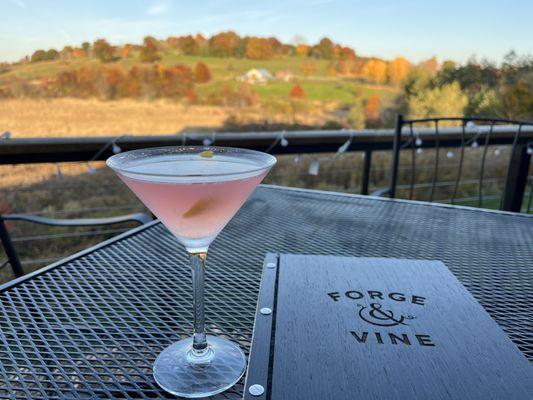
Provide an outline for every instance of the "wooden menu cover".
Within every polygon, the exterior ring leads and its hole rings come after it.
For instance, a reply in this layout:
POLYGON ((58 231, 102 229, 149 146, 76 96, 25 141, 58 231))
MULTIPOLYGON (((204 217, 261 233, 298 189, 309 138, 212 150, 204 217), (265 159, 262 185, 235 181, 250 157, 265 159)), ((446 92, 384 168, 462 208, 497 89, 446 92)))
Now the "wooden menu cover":
POLYGON ((497 324, 441 262, 435 261, 269 254, 265 261, 244 398, 249 399, 295 400, 414 399, 533 399, 533 367, 497 324))

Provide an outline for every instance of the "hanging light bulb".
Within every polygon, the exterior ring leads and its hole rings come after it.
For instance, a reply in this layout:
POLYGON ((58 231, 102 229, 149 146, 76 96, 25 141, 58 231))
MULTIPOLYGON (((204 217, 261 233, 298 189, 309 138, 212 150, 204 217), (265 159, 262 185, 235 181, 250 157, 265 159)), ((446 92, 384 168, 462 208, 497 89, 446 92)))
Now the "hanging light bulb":
POLYGON ((415 145, 418 147, 420 147, 421 146, 423 142, 421 138, 419 137, 417 137, 415 141, 415 145))
POLYGON ((315 159, 315 160, 312 161, 309 167, 309 171, 308 172, 310 175, 317 176, 319 171, 319 161, 315 159))
POLYGON ((119 146, 115 143, 113 143, 112 150, 112 151, 114 154, 118 154, 118 153, 122 152, 122 150, 120 146, 119 146))
POLYGON ((63 174, 61 170, 60 166, 57 162, 56 164, 56 175, 58 178, 62 178, 63 174))
POLYGON ((500 156, 501 152, 501 149, 497 147, 494 151, 494 155, 497 157, 500 156))
POLYGON ((347 141, 338 148, 337 153, 338 155, 346 152, 348 149, 351 143, 351 139, 348 139, 347 141))
POLYGON ((285 131, 283 130, 280 135, 280 145, 283 147, 287 147, 289 143, 287 139, 286 139, 284 135, 285 135, 285 131))
POLYGON ((527 149, 526 151, 528 155, 532 155, 533 153, 533 148, 530 144, 529 146, 528 144, 527 149))
POLYGON ((469 128, 471 128, 475 126, 475 123, 473 121, 469 121, 466 123, 466 127, 469 128))
POLYGON ((454 153, 453 151, 449 151, 446 153, 446 157, 450 159, 454 157, 454 153))
POLYGON ((475 140, 471 143, 471 147, 475 149, 478 148, 479 144, 478 144, 477 140, 475 140))
POLYGON ((203 146, 210 146, 212 143, 211 139, 207 138, 204 138, 202 142, 203 146))

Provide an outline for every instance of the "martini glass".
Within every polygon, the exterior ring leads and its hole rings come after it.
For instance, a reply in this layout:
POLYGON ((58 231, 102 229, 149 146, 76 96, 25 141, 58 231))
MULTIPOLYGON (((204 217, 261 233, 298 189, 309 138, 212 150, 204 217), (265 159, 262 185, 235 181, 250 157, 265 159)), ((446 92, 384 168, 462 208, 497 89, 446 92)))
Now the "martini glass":
POLYGON ((204 311, 204 275, 206 256, 210 244, 234 215, 276 162, 273 156, 260 152, 243 149, 218 147, 177 146, 136 150, 118 154, 108 159, 107 164, 136 195, 162 222, 186 249, 190 256, 194 297, 194 332, 192 338, 184 339, 172 344, 161 352, 153 365, 153 374, 156 381, 164 390, 176 395, 191 398, 205 397, 219 393, 233 386, 243 375, 246 365, 245 355, 237 345, 226 339, 206 334, 204 311))

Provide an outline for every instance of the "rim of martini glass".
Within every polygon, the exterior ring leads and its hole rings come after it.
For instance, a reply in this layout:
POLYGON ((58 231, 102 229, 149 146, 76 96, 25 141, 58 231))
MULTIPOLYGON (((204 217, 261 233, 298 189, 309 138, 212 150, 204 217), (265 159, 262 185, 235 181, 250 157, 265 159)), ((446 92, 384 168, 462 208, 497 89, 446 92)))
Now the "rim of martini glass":
MULTIPOLYGON (((163 147, 157 147, 138 149, 124 152, 114 155, 106 160, 107 166, 118 172, 125 174, 131 174, 136 176, 153 177, 186 178, 201 177, 236 177, 262 171, 271 168, 277 161, 275 157, 269 154, 263 152, 241 148, 214 146, 165 146, 163 147), (150 160, 151 163, 155 157, 162 156, 170 156, 174 154, 198 154, 206 151, 211 151, 215 154, 234 156, 243 160, 249 160, 249 162, 240 162, 244 165, 248 164, 250 168, 237 172, 203 173, 200 171, 193 173, 180 173, 179 169, 170 173, 166 171, 162 173, 144 172, 138 167, 142 167, 144 160, 150 160), (130 169, 135 166, 135 170, 130 169)), ((205 158, 206 162, 213 158, 205 158)))

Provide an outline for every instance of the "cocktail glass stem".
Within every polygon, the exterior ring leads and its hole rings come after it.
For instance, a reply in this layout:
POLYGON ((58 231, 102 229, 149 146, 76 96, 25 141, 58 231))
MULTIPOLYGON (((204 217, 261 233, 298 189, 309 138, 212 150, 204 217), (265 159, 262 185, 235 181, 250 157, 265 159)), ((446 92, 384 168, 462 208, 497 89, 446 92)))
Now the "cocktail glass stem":
POLYGON ((191 355, 194 363, 194 357, 203 358, 208 352, 209 347, 206 338, 205 327, 204 293, 205 262, 207 255, 204 251, 200 253, 190 253, 190 260, 192 273, 193 291, 194 324, 193 343, 193 351, 191 355))

